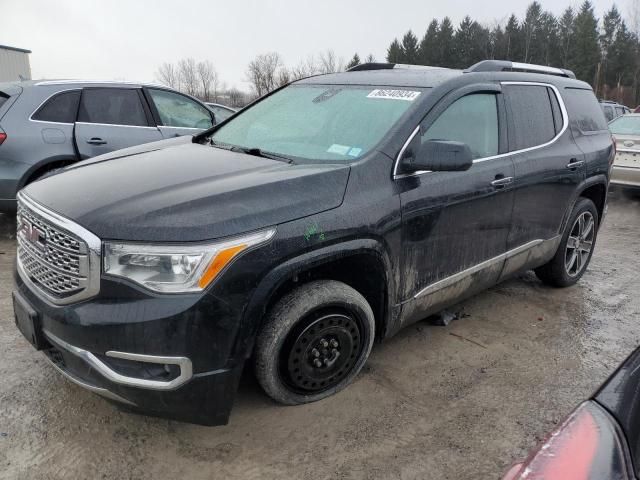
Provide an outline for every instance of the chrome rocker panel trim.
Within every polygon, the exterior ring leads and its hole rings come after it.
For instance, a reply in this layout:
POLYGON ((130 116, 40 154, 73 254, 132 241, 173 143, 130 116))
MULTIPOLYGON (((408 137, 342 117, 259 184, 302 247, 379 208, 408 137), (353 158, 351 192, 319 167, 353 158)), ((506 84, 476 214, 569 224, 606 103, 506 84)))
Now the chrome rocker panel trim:
POLYGON ((169 381, 151 380, 125 376, 113 370, 92 353, 81 348, 72 345, 59 338, 47 330, 42 330, 47 339, 57 346, 82 359, 108 380, 114 383, 132 387, 163 391, 173 390, 181 386, 190 380, 193 376, 192 361, 186 357, 158 356, 112 351, 106 352, 106 356, 123 359, 150 363, 176 365, 180 367, 180 372, 179 376, 169 381))

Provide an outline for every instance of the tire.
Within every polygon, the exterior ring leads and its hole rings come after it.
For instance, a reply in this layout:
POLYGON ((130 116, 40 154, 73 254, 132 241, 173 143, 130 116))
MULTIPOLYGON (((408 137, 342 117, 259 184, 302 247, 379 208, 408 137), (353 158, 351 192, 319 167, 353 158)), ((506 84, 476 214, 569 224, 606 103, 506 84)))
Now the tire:
POLYGON ((303 404, 321 400, 341 390, 351 383, 363 367, 371 351, 375 334, 375 320, 371 307, 361 294, 346 284, 330 280, 323 280, 308 283, 283 296, 268 313, 266 320, 258 335, 255 356, 255 370, 258 381, 266 393, 277 402, 287 405, 303 404))
POLYGON ((574 207, 568 221, 561 241, 555 256, 546 264, 534 270, 539 279, 549 285, 556 287, 567 287, 573 285, 583 276, 590 262, 596 242, 599 223, 598 212, 593 202, 589 199, 580 197, 574 207), (591 228, 587 227, 591 220, 591 228), (582 220, 582 228, 580 223, 582 220))

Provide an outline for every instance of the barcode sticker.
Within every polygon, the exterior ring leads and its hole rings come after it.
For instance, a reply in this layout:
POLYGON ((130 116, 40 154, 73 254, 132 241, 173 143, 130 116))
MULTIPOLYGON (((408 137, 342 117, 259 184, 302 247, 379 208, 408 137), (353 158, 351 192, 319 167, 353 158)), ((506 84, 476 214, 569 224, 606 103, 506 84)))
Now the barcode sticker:
POLYGON ((370 92, 366 98, 392 99, 397 100, 413 101, 422 93, 417 91, 401 90, 377 89, 370 92))

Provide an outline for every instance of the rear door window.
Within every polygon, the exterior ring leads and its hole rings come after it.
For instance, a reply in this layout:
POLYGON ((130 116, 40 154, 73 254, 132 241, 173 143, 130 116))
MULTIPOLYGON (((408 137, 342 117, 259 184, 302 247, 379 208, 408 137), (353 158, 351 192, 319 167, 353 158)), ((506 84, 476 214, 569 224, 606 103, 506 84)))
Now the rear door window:
POLYGON ((508 105, 508 113, 510 117, 509 140, 509 147, 510 151, 520 150, 545 144, 554 138, 556 134, 556 129, 552 107, 547 87, 536 85, 507 85, 504 89, 508 105))
POLYGON ((32 119, 40 121, 63 123, 75 123, 76 117, 78 110, 78 105, 80 97, 80 90, 74 90, 56 94, 49 99, 33 114, 32 119))
POLYGON ((590 89, 566 88, 561 92, 567 109, 571 125, 582 132, 586 132, 603 131, 607 130, 607 121, 592 90, 590 89))
POLYGON ((433 140, 441 140, 458 141, 468 145, 475 159, 493 156, 498 153, 499 139, 498 115, 496 98, 495 94, 483 93, 466 95, 452 103, 428 128, 422 136, 422 141, 433 140))
POLYGON ((1 92, 0 93, 0 108, 9 98, 9 96, 1 92))
POLYGON ((78 118, 79 122, 116 125, 137 126, 150 126, 148 122, 141 99, 141 94, 138 89, 104 88, 92 88, 83 90, 78 118))

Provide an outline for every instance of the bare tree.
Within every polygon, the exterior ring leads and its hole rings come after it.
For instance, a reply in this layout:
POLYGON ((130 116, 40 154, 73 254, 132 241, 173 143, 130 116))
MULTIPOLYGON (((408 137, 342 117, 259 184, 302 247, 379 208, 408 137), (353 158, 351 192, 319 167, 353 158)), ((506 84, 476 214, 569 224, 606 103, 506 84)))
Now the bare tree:
POLYGON ((179 89, 179 77, 178 72, 175 66, 172 63, 164 62, 158 69, 156 73, 156 77, 159 82, 167 86, 175 89, 179 89))
POLYGON ((295 66, 290 69, 292 80, 296 80, 318 74, 320 70, 315 58, 313 55, 309 55, 306 60, 302 60, 295 66))
POLYGON ((373 54, 370 54, 365 58, 364 63, 375 63, 376 61, 375 56, 374 58, 373 54))
POLYGON ((278 87, 283 86, 291 82, 291 75, 290 71, 286 68, 282 68, 278 70, 277 81, 277 85, 278 87))
POLYGON ((197 73, 199 84, 200 94, 200 98, 205 101, 210 101, 217 97, 217 92, 218 76, 213 64, 209 61, 202 61, 197 63, 197 73))
POLYGON ((333 73, 345 70, 344 69, 344 62, 342 58, 337 58, 334 51, 329 49, 324 52, 320 53, 319 58, 319 63, 320 73, 326 74, 327 73, 333 73))
POLYGON ((199 84, 197 65, 193 58, 187 58, 179 61, 178 67, 181 89, 186 93, 193 96, 197 96, 199 84))
POLYGON ((226 93, 228 97, 230 106, 235 107, 243 107, 246 103, 245 94, 241 91, 234 87, 230 89, 226 93))
POLYGON ((280 55, 276 52, 267 53, 259 55, 253 60, 249 64, 246 72, 248 80, 252 85, 255 94, 259 97, 275 89, 278 85, 278 73, 283 67, 283 63, 280 55))

